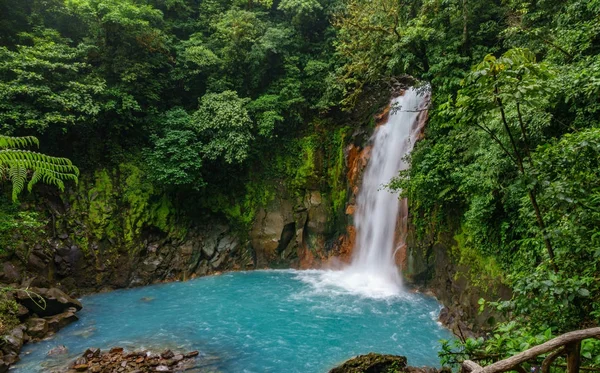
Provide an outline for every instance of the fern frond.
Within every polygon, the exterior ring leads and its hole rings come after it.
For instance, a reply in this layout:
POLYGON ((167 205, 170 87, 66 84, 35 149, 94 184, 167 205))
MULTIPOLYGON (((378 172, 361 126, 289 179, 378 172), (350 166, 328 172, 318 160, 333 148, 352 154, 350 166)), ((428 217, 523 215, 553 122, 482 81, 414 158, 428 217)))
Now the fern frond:
POLYGON ((31 171, 31 176, 27 184, 27 188, 30 192, 36 183, 41 182, 58 187, 62 191, 64 191, 64 182, 70 180, 78 183, 79 170, 69 159, 65 158, 48 156, 44 154, 15 148, 23 147, 31 145, 38 145, 38 140, 34 137, 18 137, 0 136, 0 178, 9 179, 13 186, 12 195, 13 201, 17 201, 18 196, 23 190, 28 177, 29 172, 31 171))
POLYGON ((27 168, 23 166, 20 162, 15 162, 10 165, 8 172, 8 176, 12 183, 12 197, 13 201, 16 201, 18 196, 23 189, 25 185, 25 181, 27 176, 27 168))
POLYGON ((24 148, 30 146, 35 145, 39 147, 39 140, 33 136, 15 137, 0 135, 0 149, 15 148, 24 148))

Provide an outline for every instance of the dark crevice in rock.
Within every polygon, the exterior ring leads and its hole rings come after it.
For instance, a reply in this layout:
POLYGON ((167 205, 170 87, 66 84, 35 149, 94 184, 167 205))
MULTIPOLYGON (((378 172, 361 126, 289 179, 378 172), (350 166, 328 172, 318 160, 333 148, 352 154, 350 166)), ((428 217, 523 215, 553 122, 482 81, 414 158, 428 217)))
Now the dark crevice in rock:
POLYGON ((295 222, 291 222, 291 223, 286 224, 283 228, 277 249, 277 253, 280 254, 287 248, 289 244, 295 236, 296 230, 296 226, 295 222))

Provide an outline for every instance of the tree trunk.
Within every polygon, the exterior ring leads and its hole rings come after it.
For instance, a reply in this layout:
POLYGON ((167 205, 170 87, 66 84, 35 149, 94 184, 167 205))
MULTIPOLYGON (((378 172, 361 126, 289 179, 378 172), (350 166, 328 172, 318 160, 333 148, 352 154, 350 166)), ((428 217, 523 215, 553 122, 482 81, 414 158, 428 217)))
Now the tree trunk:
POLYGON ((528 194, 531 202, 533 206, 535 213, 537 222, 542 234, 542 238, 547 251, 550 258, 551 264, 555 272, 558 272, 558 267, 555 261, 555 256, 552 244, 546 234, 546 230, 545 223, 541 214, 537 200, 535 192, 536 191, 530 190, 528 194))
POLYGON ((463 14, 463 26, 462 43, 462 47, 464 55, 468 56, 469 54, 469 44, 468 23, 468 11, 467 0, 462 0, 463 14))
MULTIPOLYGON (((530 190, 528 193, 535 212, 537 222, 541 232, 543 241, 550 258, 551 264, 555 272, 558 272, 558 267, 555 261, 554 251, 551 243, 547 235, 545 224, 538 204, 534 190, 530 190)), ((518 148, 507 121, 506 115, 504 109, 503 103, 499 96, 498 87, 495 88, 496 99, 500 110, 502 122, 505 130, 509 138, 517 163, 519 169, 522 175, 526 175, 526 173, 521 155, 518 148)))

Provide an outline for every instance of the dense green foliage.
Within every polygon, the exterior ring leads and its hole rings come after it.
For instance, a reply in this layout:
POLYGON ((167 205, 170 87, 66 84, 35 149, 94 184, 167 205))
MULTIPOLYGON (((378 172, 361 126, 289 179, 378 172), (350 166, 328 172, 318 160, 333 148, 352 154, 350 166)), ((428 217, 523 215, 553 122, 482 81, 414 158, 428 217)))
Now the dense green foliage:
MULTIPOLYGON (((39 136, 46 150, 67 157, 96 175, 90 192, 115 197, 111 177, 127 180, 122 203, 133 208, 117 230, 112 222, 114 211, 97 199, 84 206, 94 224, 91 231, 108 232, 126 244, 150 220, 163 227, 175 206, 192 211, 199 206, 225 215, 232 222, 247 229, 258 207, 272 201, 274 180, 282 180, 292 192, 321 187, 330 196, 335 214, 343 210, 346 199, 343 158, 350 126, 338 109, 352 111, 393 78, 412 76, 433 92, 426 135, 411 155, 412 168, 390 184, 408 196, 420 236, 433 236, 446 229, 447 215, 459 216, 456 255, 487 277, 501 276, 515 293, 511 301, 488 300, 483 304, 507 315, 486 340, 471 340, 456 346, 460 354, 445 354, 449 358, 479 355, 504 357, 561 332, 600 323, 600 0, 247 0, 0 0, 0 130, 7 136, 39 136), (175 204, 156 197, 166 192, 175 204)), ((10 211, 0 225, 1 237, 11 237, 12 230, 35 226, 33 217, 10 211)), ((585 342, 586 364, 600 364, 599 342, 585 342)), ((24 186, 22 170, 11 177, 18 191, 24 186)))
MULTIPOLYGON (((265 187, 293 173, 311 179, 316 177, 314 167, 303 168, 300 151, 339 151, 323 145, 316 149, 297 146, 300 138, 312 136, 314 118, 329 110, 338 97, 326 83, 332 76, 334 30, 329 20, 338 4, 324 1, 266 1, 212 0, 208 1, 186 0, 164 1, 142 0, 28 0, 15 2, 0 0, 0 127, 3 133, 18 136, 38 136, 45 152, 67 157, 88 172, 135 160, 136 166, 144 170, 143 177, 174 199, 176 203, 192 211, 205 208, 224 214, 234 223, 248 224, 252 211, 269 199, 249 197, 250 183, 257 178, 265 187), (272 159, 300 169, 292 170, 272 165, 272 159)), ((334 193, 341 194, 346 186, 337 182, 334 193)), ((301 181, 292 185, 298 189, 308 186, 301 181)))

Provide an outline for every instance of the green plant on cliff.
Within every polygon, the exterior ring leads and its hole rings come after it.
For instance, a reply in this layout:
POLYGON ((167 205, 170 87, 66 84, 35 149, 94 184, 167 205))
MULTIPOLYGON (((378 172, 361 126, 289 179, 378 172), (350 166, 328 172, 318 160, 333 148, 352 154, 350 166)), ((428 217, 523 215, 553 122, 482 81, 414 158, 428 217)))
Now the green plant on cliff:
POLYGON ((4 196, 0 196, 0 225, 0 254, 8 254, 13 255, 26 264, 31 249, 43 238, 46 233, 44 229, 48 222, 41 214, 35 211, 27 210, 23 210, 13 203, 10 203, 4 196))
POLYGON ((0 178, 12 182, 12 200, 17 203, 18 196, 26 186, 30 192, 34 185, 39 182, 56 186, 63 192, 65 186, 64 182, 68 180, 77 182, 79 173, 78 168, 72 164, 69 159, 49 156, 41 153, 31 151, 23 149, 34 145, 39 146, 39 142, 37 138, 31 136, 25 137, 13 137, 0 135, 0 178))
POLYGON ((343 127, 334 131, 330 143, 330 149, 328 149, 329 156, 328 161, 328 176, 331 189, 332 209, 335 215, 344 208, 347 201, 347 187, 344 173, 346 172, 344 151, 350 127, 343 127))
POLYGON ((8 292, 10 289, 2 287, 0 290, 0 336, 4 336, 12 329, 19 324, 19 320, 17 316, 18 306, 16 302, 12 296, 8 292))

